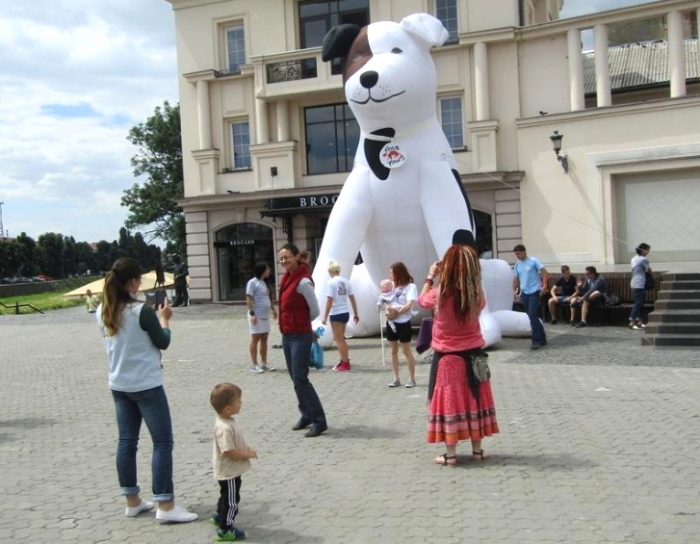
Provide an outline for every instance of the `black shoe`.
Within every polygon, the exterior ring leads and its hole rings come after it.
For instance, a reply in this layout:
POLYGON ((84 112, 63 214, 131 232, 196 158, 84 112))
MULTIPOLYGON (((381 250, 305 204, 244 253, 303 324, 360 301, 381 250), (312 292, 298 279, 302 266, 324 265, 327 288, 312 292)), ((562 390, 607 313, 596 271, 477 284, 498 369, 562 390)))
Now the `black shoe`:
POLYGON ((542 347, 541 345, 537 343, 533 343, 531 346, 532 351, 533 350, 537 350, 541 348, 542 347))
POLYGON ((327 426, 324 422, 324 424, 313 424, 309 430, 309 431, 305 433, 305 437, 316 437, 320 435, 327 430, 327 426))
POLYGON ((303 418, 300 418, 298 422, 294 425, 292 429, 295 431, 302 430, 310 426, 311 422, 303 418))
POLYGON ((558 320, 556 319, 552 319, 550 322, 551 325, 556 325, 558 322, 558 320))
POLYGON ((578 328, 584 328, 588 326, 587 322, 583 321, 581 321, 575 326, 578 328))

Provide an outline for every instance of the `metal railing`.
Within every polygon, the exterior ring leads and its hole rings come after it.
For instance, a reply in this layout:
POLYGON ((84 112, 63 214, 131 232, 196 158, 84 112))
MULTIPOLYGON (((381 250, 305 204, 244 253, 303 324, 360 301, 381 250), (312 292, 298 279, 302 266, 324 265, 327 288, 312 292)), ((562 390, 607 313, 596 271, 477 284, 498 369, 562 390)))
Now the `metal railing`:
POLYGON ((21 304, 17 302, 16 301, 14 305, 9 305, 9 306, 4 303, 0 302, 1 306, 7 309, 13 309, 15 310, 15 314, 19 315, 21 306, 22 307, 28 307, 37 312, 44 314, 44 312, 42 311, 30 304, 21 304))

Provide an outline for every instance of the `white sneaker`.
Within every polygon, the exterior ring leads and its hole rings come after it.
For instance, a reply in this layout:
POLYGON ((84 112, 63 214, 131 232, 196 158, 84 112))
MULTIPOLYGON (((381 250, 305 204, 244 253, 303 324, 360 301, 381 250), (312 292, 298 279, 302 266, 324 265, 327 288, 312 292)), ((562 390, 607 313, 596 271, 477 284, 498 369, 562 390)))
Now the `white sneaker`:
POLYGON ((158 520, 165 523, 185 523, 192 522, 198 519, 198 515, 195 513, 191 513, 184 508, 176 504, 175 504, 173 508, 167 511, 158 507, 155 518, 158 520))
POLYGON ((256 366, 251 367, 251 372, 256 373, 263 373, 264 371, 261 367, 256 365, 256 366))
POLYGON ((411 380, 410 380, 406 382, 405 387, 406 388, 414 388, 416 385, 415 381, 411 380))
POLYGON ((400 381, 397 379, 394 380, 388 384, 388 387, 391 388, 396 388, 401 386, 400 381))
POLYGON ((142 499, 139 505, 133 507, 127 506, 125 513, 126 517, 135 517, 141 513, 149 511, 153 509, 155 505, 151 502, 143 500, 142 499))

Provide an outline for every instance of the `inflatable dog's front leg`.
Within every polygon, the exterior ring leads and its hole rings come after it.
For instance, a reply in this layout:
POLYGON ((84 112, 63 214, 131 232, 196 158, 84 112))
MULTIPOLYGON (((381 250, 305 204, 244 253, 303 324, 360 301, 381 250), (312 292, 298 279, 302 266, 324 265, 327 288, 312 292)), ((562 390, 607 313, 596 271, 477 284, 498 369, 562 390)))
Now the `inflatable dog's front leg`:
MULTIPOLYGON (((341 274, 347 278, 351 276, 354 264, 372 219, 372 207, 367 204, 367 197, 370 193, 369 183, 370 179, 370 171, 365 168, 357 168, 351 172, 331 213, 313 274, 316 295, 318 300, 322 319, 327 300, 326 288, 329 277, 327 269, 329 261, 337 261, 341 268, 341 274)), ((321 342, 324 347, 329 346, 332 340, 328 323, 325 329, 328 329, 321 342)), ((320 322, 320 318, 314 324, 314 329, 320 322)))

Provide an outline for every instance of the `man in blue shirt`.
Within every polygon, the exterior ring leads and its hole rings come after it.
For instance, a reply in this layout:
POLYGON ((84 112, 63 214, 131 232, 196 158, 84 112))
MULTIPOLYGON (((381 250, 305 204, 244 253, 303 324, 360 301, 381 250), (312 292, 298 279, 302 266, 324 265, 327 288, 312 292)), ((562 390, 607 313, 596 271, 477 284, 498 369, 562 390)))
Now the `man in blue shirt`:
POLYGON ((547 286, 549 276, 547 270, 537 258, 527 256, 526 247, 519 243, 513 250, 517 260, 514 267, 513 287, 517 301, 518 297, 523 305, 524 305, 530 321, 532 334, 532 340, 531 349, 535 350, 547 345, 545 330, 539 316, 539 311, 541 292, 547 286))

